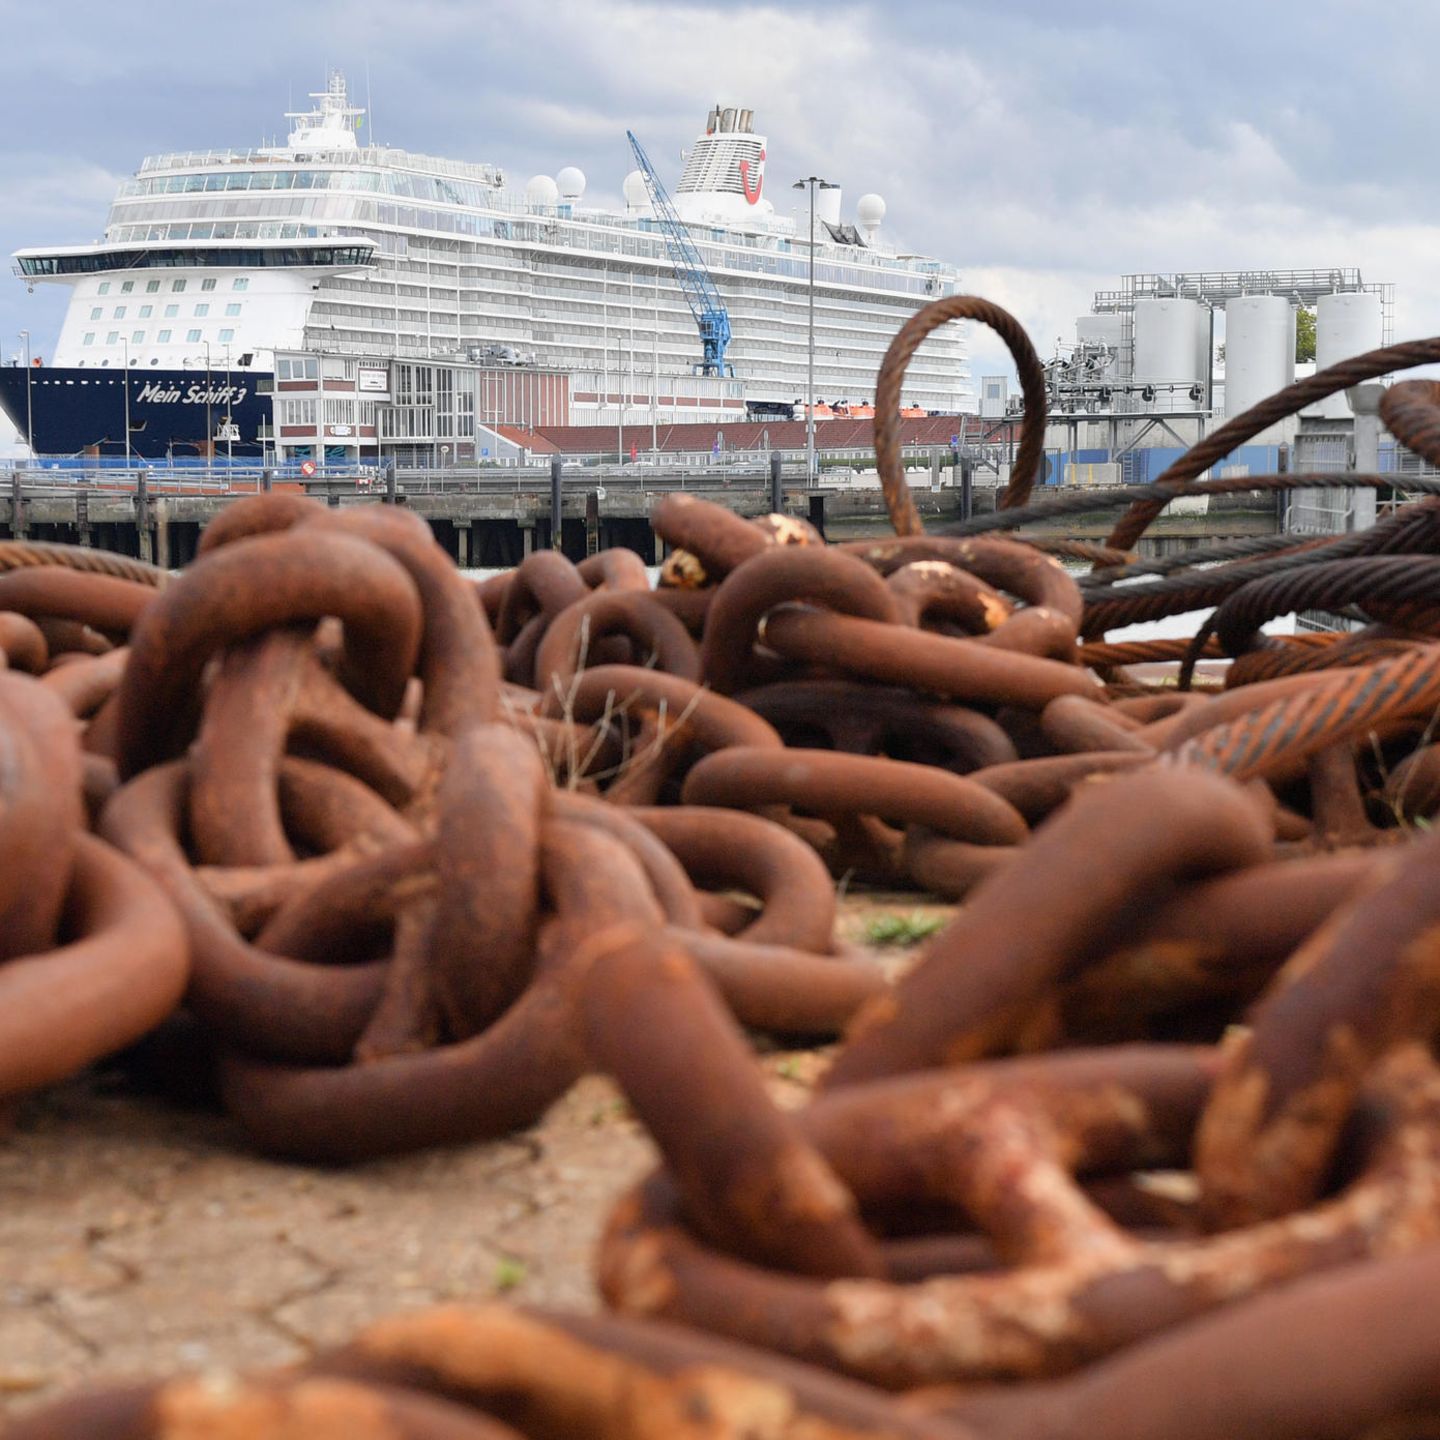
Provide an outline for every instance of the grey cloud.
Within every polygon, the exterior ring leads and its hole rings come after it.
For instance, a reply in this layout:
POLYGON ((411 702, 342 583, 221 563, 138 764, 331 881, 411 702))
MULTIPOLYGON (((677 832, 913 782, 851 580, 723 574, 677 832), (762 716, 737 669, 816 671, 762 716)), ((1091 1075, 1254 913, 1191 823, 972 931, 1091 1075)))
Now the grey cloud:
MULTIPOLYGON (((789 177, 818 172, 845 185, 847 205, 871 188, 887 196, 890 238, 957 263, 967 282, 1016 307, 1044 351, 1069 330, 1094 288, 1127 271, 1254 265, 1350 264, 1399 285, 1399 332, 1440 331, 1440 287, 1430 278, 1440 233, 1440 190, 1430 182, 1431 60, 1440 39, 1440 8, 1419 0, 1169 3, 1129 0, 1082 8, 1067 0, 869 0, 851 5, 710 3, 649 0, 417 0, 400 11, 388 0, 326 0, 300 8, 277 0, 190 9, 183 25, 134 24, 134 12, 92 0, 47 9, 28 0, 0 0, 0 21, 12 49, 7 102, 37 152, 21 169, 0 165, 0 247, 91 239, 102 224, 111 178, 131 172, 146 152, 250 144, 282 130, 281 110, 320 84, 327 64, 343 66, 359 91, 369 62, 375 139, 417 150, 502 163, 517 180, 573 162, 588 173, 591 197, 615 196, 630 161, 623 130, 633 128, 669 175, 714 100, 751 105, 770 140, 769 194, 780 209, 790 209, 789 177)), ((53 336, 57 301, 0 285, 0 352, 20 326, 53 336)), ((1000 363, 994 343, 977 332, 972 347, 976 375, 1000 363)))

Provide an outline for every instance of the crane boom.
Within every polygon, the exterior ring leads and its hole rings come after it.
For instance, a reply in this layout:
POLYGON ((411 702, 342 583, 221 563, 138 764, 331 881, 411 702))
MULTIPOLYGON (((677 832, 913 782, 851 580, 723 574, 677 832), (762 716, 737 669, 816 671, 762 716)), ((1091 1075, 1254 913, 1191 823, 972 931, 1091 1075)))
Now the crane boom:
POLYGON ((728 313, 707 267, 686 227, 679 217, 668 193, 634 133, 627 130, 627 136, 665 238, 675 275, 696 322, 702 343, 702 374, 723 375, 734 373, 724 356, 732 334, 728 313))

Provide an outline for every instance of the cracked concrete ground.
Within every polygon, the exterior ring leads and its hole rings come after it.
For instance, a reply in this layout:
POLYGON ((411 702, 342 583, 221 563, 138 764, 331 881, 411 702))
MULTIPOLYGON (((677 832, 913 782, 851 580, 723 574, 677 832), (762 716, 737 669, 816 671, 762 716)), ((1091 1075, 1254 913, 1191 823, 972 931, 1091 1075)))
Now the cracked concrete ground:
MULTIPOLYGON (((118 1091, 102 1070, 24 1103, 11 1133, 0 1139, 0 1413, 19 1410, 88 1381, 182 1370, 271 1366, 301 1359, 383 1314, 449 1300, 506 1294, 520 1300, 587 1310, 598 1303, 589 1273, 592 1249, 613 1200, 653 1164, 655 1150, 610 1083, 599 1076, 585 1078, 533 1128, 515 1137, 336 1170, 267 1161, 248 1152, 236 1127, 218 1114, 118 1091)), ((800 1104, 823 1061, 818 1052, 776 1052, 761 1057, 778 1102, 800 1104)), ((918 906, 912 896, 849 897, 842 905, 840 934, 858 940, 876 915, 945 915, 948 907, 918 906)))

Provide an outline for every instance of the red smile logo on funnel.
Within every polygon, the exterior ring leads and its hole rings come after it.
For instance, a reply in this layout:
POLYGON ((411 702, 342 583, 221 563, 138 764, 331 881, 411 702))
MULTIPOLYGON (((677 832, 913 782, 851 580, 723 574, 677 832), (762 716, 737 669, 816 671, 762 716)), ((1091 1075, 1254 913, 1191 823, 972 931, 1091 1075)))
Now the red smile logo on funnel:
POLYGON ((739 163, 739 168, 744 196, 749 204, 754 205, 760 200, 763 186, 763 168, 767 153, 762 149, 754 169, 754 182, 752 190, 751 177, 752 173, 750 163, 743 158, 739 163))

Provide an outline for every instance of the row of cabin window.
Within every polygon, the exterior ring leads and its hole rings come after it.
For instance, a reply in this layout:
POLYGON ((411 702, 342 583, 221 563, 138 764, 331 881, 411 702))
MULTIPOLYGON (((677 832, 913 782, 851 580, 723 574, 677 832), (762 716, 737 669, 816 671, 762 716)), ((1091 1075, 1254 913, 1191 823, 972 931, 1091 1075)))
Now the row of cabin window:
MULTIPOLYGON (((185 344, 202 343, 202 331, 198 329, 187 330, 185 344)), ((232 327, 219 330, 218 339, 222 344, 233 341, 235 332, 232 327)), ((162 329, 156 334, 156 344, 166 344, 171 342, 172 330, 162 329)), ((128 343, 135 344, 145 343, 146 334, 142 329, 131 332, 128 343)), ((85 332, 82 339, 82 345, 89 346, 95 344, 96 332, 85 332)), ((120 343, 120 334, 116 331, 108 332, 105 343, 111 345, 120 343)))
MULTIPOLYGON (((226 305, 224 314, 228 317, 238 317, 242 311, 242 303, 237 302, 226 305)), ((194 307, 193 314, 197 319, 209 316, 209 303, 198 303, 194 307)), ((180 308, 178 304, 169 304, 164 307, 164 318, 177 318, 180 308)), ((151 318, 154 306, 147 304, 139 307, 138 318, 145 319, 151 318)), ((114 308, 112 318, 118 320, 126 318, 127 309, 126 305, 118 305, 114 308)), ((104 307, 96 306, 91 309, 89 318, 93 321, 102 319, 104 315, 104 307)))
MULTIPOLYGON (((177 293, 186 291, 188 281, 185 278, 171 280, 170 290, 177 293)), ((217 277, 206 277, 201 280, 201 291, 214 291, 217 287, 217 277)), ((248 289, 249 277, 236 277, 232 283, 232 290, 243 291, 248 289)), ((156 278, 146 282, 145 293, 154 294, 160 291, 162 282, 156 278)), ((119 294, 133 294, 135 282, 131 280, 122 281, 119 294)), ((97 294, 104 295, 110 293, 112 281, 102 281, 97 288, 97 294)))

